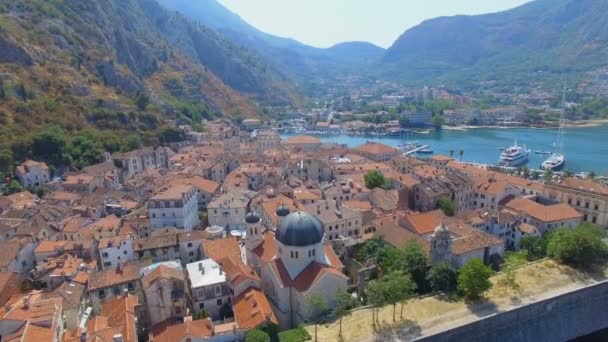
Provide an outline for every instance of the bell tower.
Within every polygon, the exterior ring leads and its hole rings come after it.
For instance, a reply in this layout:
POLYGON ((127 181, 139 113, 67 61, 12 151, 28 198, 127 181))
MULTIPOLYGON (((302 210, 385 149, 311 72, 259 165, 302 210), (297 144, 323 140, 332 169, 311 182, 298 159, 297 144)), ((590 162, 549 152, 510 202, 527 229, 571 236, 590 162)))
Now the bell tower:
POLYGON ((439 226, 435 228, 434 232, 431 237, 430 246, 431 261, 433 265, 443 262, 448 262, 446 263, 451 264, 452 260, 452 238, 450 232, 443 221, 439 226))

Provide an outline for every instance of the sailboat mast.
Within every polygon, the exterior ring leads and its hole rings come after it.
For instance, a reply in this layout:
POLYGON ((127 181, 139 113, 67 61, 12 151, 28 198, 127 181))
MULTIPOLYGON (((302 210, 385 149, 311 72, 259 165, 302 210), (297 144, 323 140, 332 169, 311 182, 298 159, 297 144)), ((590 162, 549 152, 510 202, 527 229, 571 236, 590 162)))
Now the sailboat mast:
POLYGON ((564 81, 562 99, 562 106, 561 110, 559 123, 558 140, 558 144, 559 154, 563 155, 563 143, 564 145, 563 133, 565 116, 566 102, 566 81, 564 81))

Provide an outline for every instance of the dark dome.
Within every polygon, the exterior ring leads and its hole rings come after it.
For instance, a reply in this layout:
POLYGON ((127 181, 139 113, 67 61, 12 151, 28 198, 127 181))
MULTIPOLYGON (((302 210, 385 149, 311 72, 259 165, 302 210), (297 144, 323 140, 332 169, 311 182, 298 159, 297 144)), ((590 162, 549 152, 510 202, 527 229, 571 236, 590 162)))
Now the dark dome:
POLYGON ((245 221, 246 223, 253 224, 260 222, 260 217, 254 212, 249 212, 246 216, 245 221))
POLYGON ((322 242, 324 231, 321 222, 315 217, 303 212, 297 211, 286 216, 282 221, 275 234, 275 239, 285 245, 292 246, 306 246, 322 242))
POLYGON ((280 217, 284 217, 289 215, 290 211, 288 207, 282 204, 281 205, 277 207, 276 214, 276 215, 280 217))

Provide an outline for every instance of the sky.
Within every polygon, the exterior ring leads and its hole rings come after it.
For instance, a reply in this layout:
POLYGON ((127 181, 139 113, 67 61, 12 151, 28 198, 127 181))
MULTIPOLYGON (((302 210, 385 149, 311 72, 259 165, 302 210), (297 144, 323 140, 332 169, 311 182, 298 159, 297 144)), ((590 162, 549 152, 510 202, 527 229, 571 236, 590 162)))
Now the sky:
POLYGON ((328 47, 340 42, 355 41, 367 41, 386 48, 390 46, 405 30, 418 24, 424 20, 440 16, 463 14, 478 14, 495 12, 516 7, 531 0, 218 0, 225 6, 262 31, 284 37, 293 38, 310 45, 318 47, 328 47))

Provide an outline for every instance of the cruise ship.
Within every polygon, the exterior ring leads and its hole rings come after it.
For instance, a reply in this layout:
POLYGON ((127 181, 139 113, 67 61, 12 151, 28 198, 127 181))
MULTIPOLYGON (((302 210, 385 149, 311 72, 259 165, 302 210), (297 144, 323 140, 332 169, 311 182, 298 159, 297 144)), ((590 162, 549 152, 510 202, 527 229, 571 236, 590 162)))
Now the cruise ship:
POLYGON ((530 150, 523 147, 517 145, 517 141, 513 146, 507 148, 501 153, 500 158, 498 164, 499 166, 508 167, 516 167, 527 163, 530 150))

